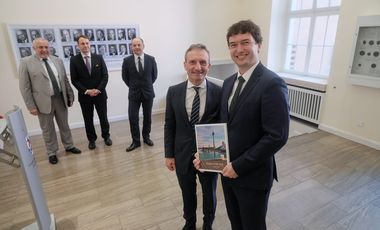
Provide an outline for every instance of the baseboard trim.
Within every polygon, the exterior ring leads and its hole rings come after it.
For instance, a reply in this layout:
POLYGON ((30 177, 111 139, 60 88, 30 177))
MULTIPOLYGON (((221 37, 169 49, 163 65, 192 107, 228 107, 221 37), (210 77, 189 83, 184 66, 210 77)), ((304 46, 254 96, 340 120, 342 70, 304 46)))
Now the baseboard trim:
POLYGON ((319 127, 319 129, 333 134, 350 140, 367 146, 375 149, 380 150, 380 142, 379 142, 361 137, 345 131, 326 125, 322 124, 320 124, 319 127))
MULTIPOLYGON (((108 119, 110 123, 124 120, 128 120, 128 116, 127 114, 125 115, 121 115, 109 116, 108 119)), ((82 128, 84 127, 84 123, 83 121, 81 122, 74 122, 69 124, 70 129, 82 128)), ((39 128, 37 129, 29 130, 28 133, 29 136, 33 136, 42 134, 42 130, 39 128)), ((161 114, 165 112, 165 109, 157 109, 152 111, 152 115, 161 114)), ((99 120, 98 119, 94 119, 94 124, 97 125, 99 124, 99 120)), ((59 131, 57 127, 56 126, 56 131, 59 131)), ((142 113, 140 113, 140 117, 142 117, 142 113)))

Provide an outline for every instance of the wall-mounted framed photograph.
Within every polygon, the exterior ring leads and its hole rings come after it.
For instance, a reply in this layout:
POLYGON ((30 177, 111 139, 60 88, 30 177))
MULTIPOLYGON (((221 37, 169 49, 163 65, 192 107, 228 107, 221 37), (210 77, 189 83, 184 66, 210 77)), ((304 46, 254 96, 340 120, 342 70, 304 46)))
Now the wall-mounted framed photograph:
POLYGON ((380 14, 375 16, 362 16, 358 17, 357 22, 352 50, 351 59, 349 69, 349 79, 352 84, 377 88, 380 88, 380 14))
POLYGON ((222 170, 230 161, 229 153, 228 140, 227 123, 216 123, 214 124, 201 124, 195 125, 197 152, 201 161, 200 168, 201 171, 222 172, 222 170))
POLYGON ((18 68, 20 59, 35 54, 32 45, 33 40, 40 37, 45 38, 49 43, 49 51, 51 55, 57 56, 63 59, 67 72, 69 72, 69 59, 80 52, 76 41, 79 36, 83 34, 89 37, 91 45, 91 52, 94 53, 103 55, 109 70, 117 70, 121 69, 122 62, 124 58, 132 53, 131 46, 131 40, 139 35, 139 25, 51 25, 18 25, 12 24, 7 26, 17 66, 18 68))

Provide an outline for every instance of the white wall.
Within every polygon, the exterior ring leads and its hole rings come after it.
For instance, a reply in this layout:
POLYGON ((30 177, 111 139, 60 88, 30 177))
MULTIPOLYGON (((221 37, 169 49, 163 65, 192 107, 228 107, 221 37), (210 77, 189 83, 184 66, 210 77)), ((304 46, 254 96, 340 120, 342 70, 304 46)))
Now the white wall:
MULTIPOLYGON (((153 111, 157 112, 164 111, 165 96, 168 86, 183 80, 184 73, 183 66, 183 54, 190 43, 196 41, 194 19, 196 15, 192 1, 183 1, 179 3, 175 0, 149 1, 145 0, 135 1, 112 0, 106 1, 74 0, 58 1, 36 0, 32 1, 2 0, 0 4, 0 48, 1 52, 0 67, 1 71, 0 76, 0 115, 11 109, 14 104, 22 108, 29 131, 33 132, 39 130, 38 119, 28 113, 19 92, 18 83, 17 69, 8 34, 6 24, 40 24, 107 25, 140 24, 140 33, 146 44, 145 52, 156 57, 159 72, 158 79, 154 86, 156 95, 153 111)), ((108 113, 111 121, 127 117, 127 99, 128 89, 122 80, 120 71, 111 71, 107 88, 109 96, 108 105, 109 109, 108 113)), ((69 111, 69 121, 72 126, 83 124, 83 120, 78 101, 69 111)))
POLYGON ((327 90, 326 98, 322 112, 322 120, 320 128, 325 130, 379 149, 380 149, 380 89, 351 85, 347 78, 349 64, 356 25, 357 16, 380 15, 380 1, 376 0, 365 0, 357 1, 343 0, 341 7, 332 67, 327 90), (361 121, 363 125, 360 125, 361 121))

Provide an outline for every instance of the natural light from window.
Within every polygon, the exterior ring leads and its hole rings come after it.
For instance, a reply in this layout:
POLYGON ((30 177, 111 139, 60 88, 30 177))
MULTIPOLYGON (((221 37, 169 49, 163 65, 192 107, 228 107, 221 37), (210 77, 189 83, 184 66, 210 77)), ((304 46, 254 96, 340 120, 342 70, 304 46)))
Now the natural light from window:
POLYGON ((337 28, 340 0, 290 0, 291 3, 289 8, 288 33, 285 62, 284 67, 287 72, 298 74, 327 78, 330 72, 331 67, 331 63, 337 28))

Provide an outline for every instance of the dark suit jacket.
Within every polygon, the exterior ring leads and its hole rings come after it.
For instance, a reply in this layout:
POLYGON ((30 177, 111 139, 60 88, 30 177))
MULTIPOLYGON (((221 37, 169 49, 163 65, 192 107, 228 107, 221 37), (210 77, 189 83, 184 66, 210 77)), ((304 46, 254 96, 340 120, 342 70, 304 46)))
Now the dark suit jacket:
POLYGON ((128 99, 140 99, 142 95, 144 99, 150 99, 155 97, 154 91, 153 84, 157 78, 157 65, 154 57, 144 53, 144 71, 142 77, 137 70, 134 59, 134 55, 131 55, 125 58, 122 65, 122 78, 125 83, 129 88, 129 92, 128 99))
POLYGON ((236 73, 225 80, 222 88, 221 109, 221 122, 228 123, 228 133, 230 158, 233 168, 239 176, 237 179, 233 179, 223 178, 224 182, 231 183, 236 186, 253 188, 258 189, 267 189, 271 187, 273 182, 273 178, 277 179, 277 174, 274 154, 287 142, 289 129, 289 117, 288 94, 287 87, 284 81, 274 73, 259 63, 253 72, 249 80, 246 84, 238 99, 235 109, 230 115, 228 112, 228 102, 236 77, 236 73))
POLYGON ((70 72, 72 84, 77 88, 78 92, 78 98, 79 102, 84 102, 92 100, 90 96, 84 94, 87 89, 97 89, 102 92, 97 96, 102 98, 107 99, 106 86, 108 82, 108 73, 106 65, 102 56, 95 54, 91 54, 91 76, 88 71, 84 61, 81 54, 78 54, 70 59, 70 72))
MULTIPOLYGON (((166 100, 166 107, 164 131, 165 153, 165 158, 175 158, 176 172, 180 174, 184 174, 188 172, 189 168, 193 166, 192 162, 194 153, 196 152, 196 146, 195 133, 194 129, 190 123, 186 109, 186 99, 187 81, 185 81, 168 89, 166 100)), ((201 124, 210 123, 215 123, 218 119, 221 88, 207 80, 207 89, 205 111, 200 121, 201 124)))

